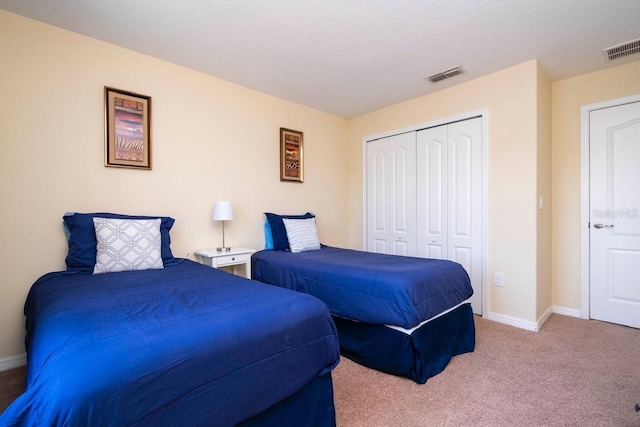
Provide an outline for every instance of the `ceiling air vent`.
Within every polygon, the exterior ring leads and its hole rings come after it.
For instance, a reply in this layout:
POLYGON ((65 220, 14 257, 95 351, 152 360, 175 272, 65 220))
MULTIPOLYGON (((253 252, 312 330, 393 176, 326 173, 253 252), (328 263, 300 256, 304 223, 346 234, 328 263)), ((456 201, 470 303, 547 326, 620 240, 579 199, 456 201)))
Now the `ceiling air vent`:
POLYGON ((605 62, 609 62, 633 55, 640 54, 640 38, 635 40, 631 41, 621 44, 602 50, 605 58, 605 62))
POLYGON ((427 78, 432 82, 435 83, 445 79, 450 78, 463 73, 463 69, 459 66, 441 72, 433 75, 427 78))

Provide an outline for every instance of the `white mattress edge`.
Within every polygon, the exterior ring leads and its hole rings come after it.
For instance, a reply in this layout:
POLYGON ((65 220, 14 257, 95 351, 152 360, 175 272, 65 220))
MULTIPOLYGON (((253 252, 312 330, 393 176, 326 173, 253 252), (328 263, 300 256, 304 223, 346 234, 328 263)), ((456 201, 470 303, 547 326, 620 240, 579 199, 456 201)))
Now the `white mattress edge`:
MULTIPOLYGON (((408 329, 403 328, 399 326, 391 325, 382 325, 385 327, 396 330, 407 335, 411 335, 413 332, 421 327, 425 324, 450 312, 465 304, 471 304, 470 298, 428 319, 422 322, 416 326, 412 328, 408 329)), ((332 316, 343 318, 343 319, 355 322, 360 322, 360 321, 336 315, 332 313, 332 316)))
POLYGON ((466 300, 434 316, 422 322, 416 326, 410 329, 406 329, 399 326, 391 325, 384 325, 384 326, 398 331, 406 334, 410 335, 416 330, 423 326, 425 324, 450 312, 456 309, 464 304, 471 304, 470 300, 466 300))

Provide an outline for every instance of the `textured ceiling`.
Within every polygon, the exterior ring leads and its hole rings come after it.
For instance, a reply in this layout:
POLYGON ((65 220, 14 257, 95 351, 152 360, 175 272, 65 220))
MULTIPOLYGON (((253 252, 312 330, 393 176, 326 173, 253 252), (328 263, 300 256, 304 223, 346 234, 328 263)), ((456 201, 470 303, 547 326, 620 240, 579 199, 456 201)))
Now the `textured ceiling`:
POLYGON ((0 8, 191 68, 229 81, 342 117, 350 118, 499 70, 537 57, 553 81, 629 62, 632 58, 607 64, 603 60, 602 49, 640 37, 640 0, 321 0, 113 0, 0 0, 0 8), (465 74, 434 84, 425 80, 427 76, 458 65, 465 69, 465 74))

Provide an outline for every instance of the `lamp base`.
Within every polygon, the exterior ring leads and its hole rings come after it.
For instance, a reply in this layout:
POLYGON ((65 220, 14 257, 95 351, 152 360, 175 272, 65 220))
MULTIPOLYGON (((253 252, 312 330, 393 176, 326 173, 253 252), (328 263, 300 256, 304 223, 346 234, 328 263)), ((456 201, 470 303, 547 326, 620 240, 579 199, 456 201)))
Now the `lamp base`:
POLYGON ((231 248, 229 247, 219 247, 215 249, 219 252, 227 252, 231 250, 231 248))

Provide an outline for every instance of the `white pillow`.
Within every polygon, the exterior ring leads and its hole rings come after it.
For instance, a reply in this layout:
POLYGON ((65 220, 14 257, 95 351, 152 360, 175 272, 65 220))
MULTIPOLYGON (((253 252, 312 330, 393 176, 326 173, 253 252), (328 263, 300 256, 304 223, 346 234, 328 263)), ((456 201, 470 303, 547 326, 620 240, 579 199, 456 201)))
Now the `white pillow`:
POLYGON ((163 268, 161 253, 161 238, 160 229, 161 219, 146 219, 140 220, 105 218, 93 217, 97 244, 96 249, 96 263, 92 274, 127 271, 154 269, 159 269, 163 268))
POLYGON ((299 219, 293 219, 283 218, 282 220, 284 224, 289 242, 290 250, 294 253, 306 251, 320 250, 320 244, 317 232, 315 218, 299 219))

